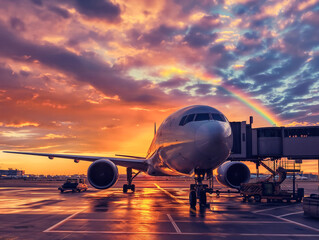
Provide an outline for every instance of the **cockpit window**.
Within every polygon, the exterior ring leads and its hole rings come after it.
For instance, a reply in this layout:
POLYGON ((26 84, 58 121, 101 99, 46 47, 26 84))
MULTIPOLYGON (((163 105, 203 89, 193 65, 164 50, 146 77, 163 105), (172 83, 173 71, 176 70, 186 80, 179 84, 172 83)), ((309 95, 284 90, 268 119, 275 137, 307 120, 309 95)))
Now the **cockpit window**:
POLYGON ((210 120, 210 117, 208 113, 198 113, 200 114, 196 114, 195 121, 199 121, 210 120))
POLYGON ((226 122, 226 120, 224 116, 220 114, 212 113, 212 119, 218 121, 226 122))
POLYGON ((183 116, 179 124, 181 126, 183 126, 192 121, 198 121, 213 120, 217 121, 226 122, 227 121, 224 115, 216 113, 200 113, 196 114, 192 114, 183 116), (194 118, 195 116, 195 120, 194 118))
POLYGON ((193 121, 195 114, 191 114, 187 116, 185 120, 184 125, 188 123, 189 122, 193 121))
POLYGON ((183 126, 186 118, 188 116, 186 115, 184 116, 183 116, 179 124, 181 126, 183 126))

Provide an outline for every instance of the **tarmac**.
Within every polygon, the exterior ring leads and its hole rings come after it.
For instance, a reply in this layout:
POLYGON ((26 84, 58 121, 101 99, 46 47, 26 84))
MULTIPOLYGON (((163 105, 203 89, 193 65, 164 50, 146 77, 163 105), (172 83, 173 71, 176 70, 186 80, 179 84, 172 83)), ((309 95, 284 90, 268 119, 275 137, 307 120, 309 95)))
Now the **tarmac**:
MULTIPOLYGON (((190 209, 188 202, 189 185, 192 181, 180 180, 135 180, 136 192, 124 194, 121 189, 125 181, 120 181, 112 188, 104 190, 99 190, 89 187, 88 192, 75 193, 69 192, 61 194, 57 189, 60 183, 56 182, 45 184, 23 182, 12 184, 5 183, 0 181, 0 239, 125 239, 129 240, 140 239, 261 239, 319 239, 319 220, 303 216, 302 203, 267 203, 243 202, 239 194, 229 193, 221 194, 219 198, 214 194, 208 196, 209 207, 205 209, 190 209)), ((310 182, 308 183, 298 183, 298 187, 305 187, 305 194, 318 193, 318 182, 310 182)), ((214 188, 222 188, 217 183, 214 188)))

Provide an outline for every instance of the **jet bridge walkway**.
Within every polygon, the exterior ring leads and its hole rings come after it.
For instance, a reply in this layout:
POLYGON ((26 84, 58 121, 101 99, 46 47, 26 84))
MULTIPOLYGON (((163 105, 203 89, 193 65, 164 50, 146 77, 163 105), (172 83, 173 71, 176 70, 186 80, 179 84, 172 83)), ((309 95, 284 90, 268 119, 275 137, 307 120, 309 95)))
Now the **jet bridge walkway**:
POLYGON ((309 159, 319 159, 319 126, 295 127, 274 127, 252 128, 252 121, 248 124, 244 121, 242 122, 230 122, 233 133, 233 144, 232 153, 229 158, 229 160, 236 161, 266 159, 266 158, 275 159, 287 158, 296 160, 309 159))

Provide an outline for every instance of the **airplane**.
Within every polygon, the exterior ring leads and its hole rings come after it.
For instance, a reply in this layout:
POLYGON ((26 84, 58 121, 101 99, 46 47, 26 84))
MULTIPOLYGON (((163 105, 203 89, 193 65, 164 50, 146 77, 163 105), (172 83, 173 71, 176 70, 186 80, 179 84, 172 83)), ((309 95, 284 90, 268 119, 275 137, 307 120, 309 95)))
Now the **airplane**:
POLYGON ((128 190, 135 191, 135 185, 131 182, 140 172, 144 172, 152 176, 165 176, 190 175, 194 177, 195 183, 190 185, 189 202, 191 208, 195 208, 198 200, 200 206, 207 206, 207 200, 206 193, 211 192, 212 188, 203 183, 204 178, 213 180, 213 170, 217 168, 217 180, 222 184, 231 188, 239 188, 241 183, 245 183, 249 181, 250 177, 250 172, 248 167, 244 164, 240 162, 236 162, 226 161, 231 152, 233 141, 232 130, 229 122, 225 115, 213 107, 202 105, 194 105, 183 108, 168 116, 163 122, 157 130, 145 158, 125 155, 117 155, 117 157, 87 156, 44 153, 24 152, 4 151, 5 153, 24 154, 28 155, 45 156, 50 159, 59 158, 73 159, 76 164, 81 160, 93 162, 88 168, 87 175, 88 180, 92 186, 98 189, 106 189, 112 187, 117 181, 119 177, 117 165, 126 167, 127 179, 127 184, 123 184, 123 192, 127 193, 128 190), (139 171, 133 176, 133 169, 139 171))

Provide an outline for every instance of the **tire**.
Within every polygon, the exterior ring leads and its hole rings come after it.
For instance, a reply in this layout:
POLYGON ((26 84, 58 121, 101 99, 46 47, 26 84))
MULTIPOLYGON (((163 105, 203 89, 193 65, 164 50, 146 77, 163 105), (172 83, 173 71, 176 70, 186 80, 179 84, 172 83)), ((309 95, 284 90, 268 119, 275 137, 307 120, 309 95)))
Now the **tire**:
POLYGON ((123 193, 127 193, 128 188, 127 184, 124 184, 123 187, 123 193))
POLYGON ((205 207, 207 203, 207 199, 206 192, 203 190, 201 191, 200 192, 199 200, 200 204, 201 207, 205 207))
POLYGON ((193 189, 191 192, 190 190, 189 196, 189 200, 190 206, 191 208, 195 208, 196 206, 197 199, 196 197, 196 193, 193 189))
POLYGON ((61 189, 60 192, 63 193, 64 191, 65 190, 61 189))
POLYGON ((132 192, 135 192, 135 185, 133 184, 132 183, 131 188, 132 192))
POLYGON ((254 200, 257 202, 261 202, 261 197, 258 193, 257 195, 254 195, 254 200))

